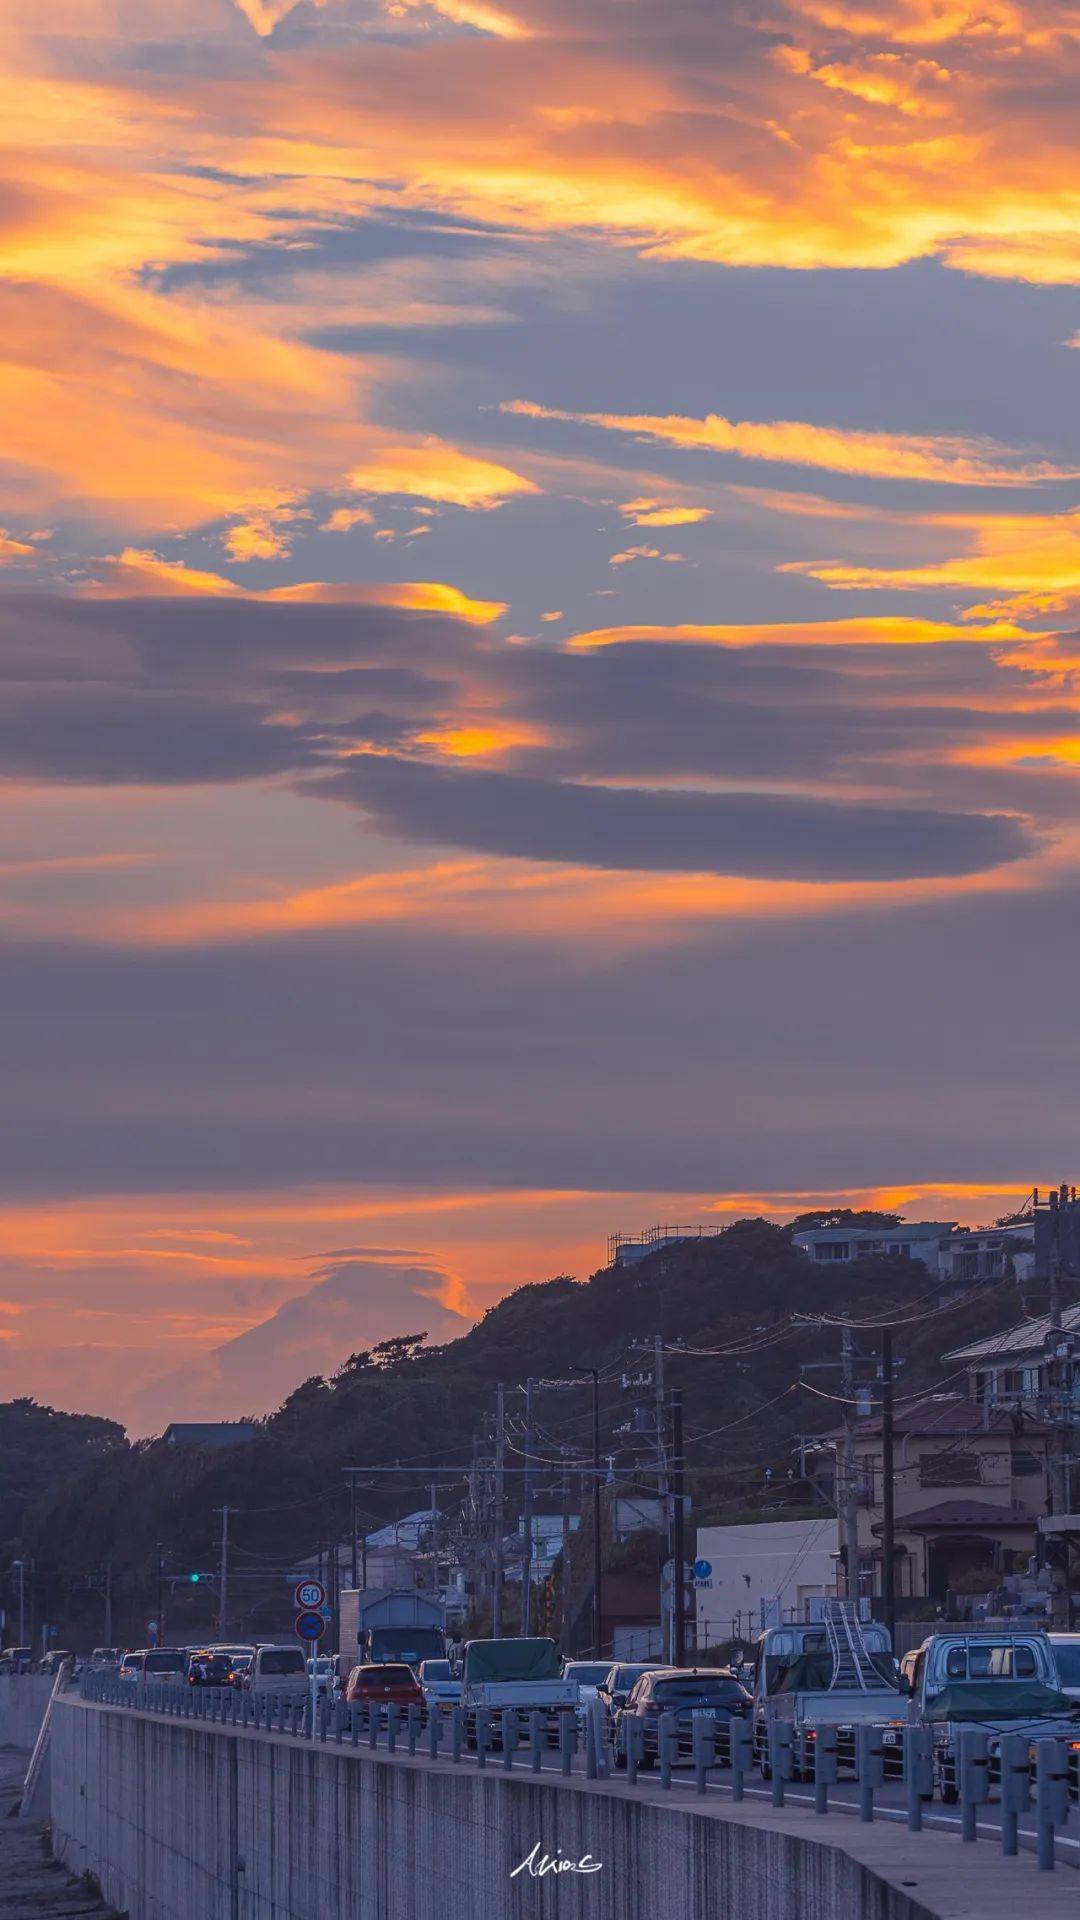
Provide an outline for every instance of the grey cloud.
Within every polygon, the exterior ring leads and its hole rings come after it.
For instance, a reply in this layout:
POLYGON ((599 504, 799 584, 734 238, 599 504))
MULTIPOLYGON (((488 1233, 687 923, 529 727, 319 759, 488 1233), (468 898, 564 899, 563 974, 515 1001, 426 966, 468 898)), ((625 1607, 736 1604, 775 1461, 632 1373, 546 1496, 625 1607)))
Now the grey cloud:
POLYGON ((271 725, 254 706, 229 706, 179 693, 63 686, 46 689, 8 690, 0 716, 0 769, 9 774, 102 784, 228 782, 259 777, 311 764, 315 754, 297 727, 271 725))
POLYGON ((1079 900, 1067 891, 1046 897, 979 893, 920 907, 763 924, 730 922, 676 946, 629 953, 580 948, 569 965, 563 945, 395 928, 267 942, 202 953, 137 953, 38 945, 0 951, 0 1044, 5 1062, 0 1190, 17 1197, 103 1192, 269 1190, 311 1182, 386 1183, 406 1188, 544 1186, 632 1191, 849 1187, 889 1179, 1015 1180, 1017 1168, 1057 1167, 1061 1140, 1072 1136, 1080 1045, 1058 1011, 1071 1002, 1079 900), (1024 991, 1038 954, 1038 991, 1024 991))
POLYGON ((521 776, 449 770, 387 756, 360 756, 333 780, 332 790, 353 800, 382 829, 416 840, 506 855, 611 868, 690 871, 803 879, 889 879, 974 872, 1024 856, 1035 844, 1027 827, 1007 817, 882 807, 759 794, 676 793, 577 785, 521 776))

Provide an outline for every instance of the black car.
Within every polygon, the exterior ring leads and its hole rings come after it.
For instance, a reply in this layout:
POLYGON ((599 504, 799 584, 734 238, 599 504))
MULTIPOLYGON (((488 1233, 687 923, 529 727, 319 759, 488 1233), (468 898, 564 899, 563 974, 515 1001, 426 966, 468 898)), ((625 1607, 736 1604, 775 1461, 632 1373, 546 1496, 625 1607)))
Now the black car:
POLYGON ((638 1764, 647 1769, 655 1764, 659 1747, 660 1715, 674 1711, 680 1752, 688 1752, 695 1717, 701 1713, 710 1716, 717 1725, 745 1716, 752 1709, 752 1699, 746 1688, 729 1669, 685 1669, 667 1668, 646 1672, 635 1684, 624 1706, 616 1711, 612 1734, 613 1763, 619 1768, 627 1766, 627 1724, 634 1719, 643 1726, 643 1743, 638 1764))

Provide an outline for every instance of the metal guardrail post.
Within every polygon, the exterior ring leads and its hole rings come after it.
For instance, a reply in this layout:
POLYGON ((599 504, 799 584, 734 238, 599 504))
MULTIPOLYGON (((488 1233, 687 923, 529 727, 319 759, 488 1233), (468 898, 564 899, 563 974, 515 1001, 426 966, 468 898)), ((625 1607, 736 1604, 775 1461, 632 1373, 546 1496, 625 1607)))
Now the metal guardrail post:
POLYGON ((912 1726, 907 1726, 904 1731, 903 1759, 907 1802, 907 1824, 910 1832, 921 1832, 923 1825, 923 1802, 933 1797, 933 1741, 930 1729, 912 1726))
POLYGON ((732 1778, 731 1783, 732 1800, 738 1802, 744 1800, 746 1772, 753 1766, 753 1729, 743 1718, 739 1717, 730 1722, 730 1739, 729 1758, 732 1778))
POLYGON ((660 1782, 663 1789, 671 1788, 672 1764, 677 1751, 678 1736, 677 1725, 677 1714, 669 1709, 661 1712, 658 1718, 657 1736, 660 1766, 660 1782))
POLYGON ((695 1774, 695 1790, 701 1796, 707 1792, 707 1777, 709 1767, 715 1757, 715 1716, 709 1715, 692 1720, 692 1745, 695 1774))
POLYGON ((431 1759, 437 1759, 443 1730, 443 1724, 440 1712, 436 1710, 429 1715, 427 1729, 428 1754, 431 1759))
POLYGON ((1006 1857, 1014 1857, 1018 1854, 1019 1816, 1031 1808, 1030 1751, 1029 1735, 1014 1733, 1002 1737, 999 1750, 1002 1852, 1006 1857))
POLYGON ((788 1723, 774 1722, 768 1731, 769 1766, 771 1771, 772 1805, 780 1809, 785 1804, 785 1782, 791 1778, 792 1762, 793 1729, 788 1723))
POLYGON ((1055 1868, 1055 1827, 1065 1823, 1068 1811, 1068 1780, 1067 1757, 1064 1743, 1054 1738, 1035 1740, 1035 1789, 1037 1844, 1037 1863, 1040 1871, 1049 1871, 1055 1868))
POLYGON ((814 1786, 814 1809, 816 1814, 824 1815, 828 1814, 828 1789, 838 1781, 838 1746, 837 1729, 833 1726, 823 1726, 817 1730, 817 1736, 814 1746, 813 1770, 814 1786))
POLYGON ((559 1747, 561 1771, 563 1776, 570 1776, 573 1758, 577 1750, 577 1722, 574 1713, 566 1712, 559 1716, 559 1747))
POLYGON ((454 1706, 451 1713, 452 1758, 455 1763, 460 1762, 462 1749, 464 1718, 463 1710, 458 1706, 454 1706))
POLYGON ((989 1737, 984 1730, 964 1727, 960 1729, 958 1745, 958 1778, 961 1810, 961 1838, 966 1843, 974 1843, 977 1839, 978 1808, 989 1800, 989 1737))
POLYGON ((587 1715, 585 1723, 585 1737, 586 1779, 595 1780, 597 1776, 597 1758, 595 1725, 592 1717, 587 1715))
POLYGON ((502 1750, 502 1759, 504 1771, 511 1771, 516 1750, 518 1733, 516 1711, 512 1708, 507 1707, 500 1710, 500 1731, 502 1750))
POLYGON ((637 1715, 623 1718, 623 1735, 626 1747, 627 1773, 628 1783, 635 1786, 637 1782, 639 1762, 643 1747, 643 1724, 637 1715))
POLYGON ((883 1751, 880 1746, 879 1729, 869 1724, 861 1724, 856 1727, 856 1762, 859 1793, 859 1818, 862 1823, 872 1823, 874 1818, 874 1789, 881 1785, 883 1777, 883 1751))
POLYGON ((492 1744, 492 1710, 485 1708, 477 1709, 475 1717, 475 1731, 477 1763, 481 1769, 485 1769, 487 1756, 492 1744))
POLYGON ((387 1751, 391 1754, 396 1753, 398 1721, 398 1709, 395 1703, 391 1702, 387 1708, 387 1751))
POLYGON ((407 1710, 407 1723, 408 1751, 411 1757, 415 1756, 418 1736, 420 1731, 420 1709, 414 1704, 410 1704, 407 1710))
POLYGON ((529 1713, 529 1744, 531 1771, 538 1774, 542 1768, 543 1738, 542 1717, 539 1711, 534 1709, 529 1713))

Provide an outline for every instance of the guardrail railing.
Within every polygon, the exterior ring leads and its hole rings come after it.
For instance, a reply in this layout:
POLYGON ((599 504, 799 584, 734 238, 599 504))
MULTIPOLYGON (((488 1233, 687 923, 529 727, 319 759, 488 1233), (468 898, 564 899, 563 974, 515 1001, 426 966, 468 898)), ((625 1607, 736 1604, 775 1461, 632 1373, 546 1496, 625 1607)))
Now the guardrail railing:
POLYGON ((954 1749, 935 1745, 932 1730, 898 1723, 858 1725, 853 1731, 827 1726, 800 1733, 786 1723, 772 1723, 763 1749, 748 1721, 697 1713, 688 1724, 675 1710, 662 1712, 649 1722, 628 1716, 623 1739, 613 1747, 600 1706, 579 1714, 394 1706, 321 1698, 312 1723, 310 1697, 241 1692, 234 1688, 121 1682, 114 1676, 85 1671, 77 1685, 86 1701, 339 1745, 438 1757, 511 1771, 522 1762, 535 1774, 555 1770, 570 1777, 580 1753, 586 1779, 615 1772, 632 1786, 655 1769, 662 1789, 670 1791, 676 1766, 690 1765, 697 1795, 723 1785, 736 1803, 744 1800, 751 1775, 766 1781, 773 1806, 783 1807, 790 1784, 812 1784, 814 1814, 853 1810, 830 1795, 844 1774, 858 1786, 857 1817, 867 1823, 886 1810, 874 1797, 891 1782, 905 1787, 905 1808, 888 1807, 889 1818, 905 1817, 909 1831, 918 1834, 936 1790, 958 1807, 961 1840, 969 1845, 980 1838, 979 1811, 998 1795, 1001 1852, 1011 1858, 1019 1853, 1021 1816, 1032 1814, 1037 1867, 1047 1872, 1056 1864, 1056 1838, 1069 1824, 1080 1793, 1080 1733, 1074 1738, 1013 1733, 996 1740, 978 1728, 962 1729, 954 1749))

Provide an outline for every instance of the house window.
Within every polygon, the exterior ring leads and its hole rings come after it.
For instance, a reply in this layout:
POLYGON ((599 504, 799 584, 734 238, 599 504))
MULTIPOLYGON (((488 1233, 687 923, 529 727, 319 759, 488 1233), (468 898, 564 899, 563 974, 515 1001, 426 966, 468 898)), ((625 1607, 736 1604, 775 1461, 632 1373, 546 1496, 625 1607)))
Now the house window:
POLYGON ((815 1247, 814 1258, 818 1261, 846 1261, 850 1256, 850 1243, 820 1242, 815 1247))
POLYGON ((1041 1457, 1029 1450, 1017 1449, 1012 1453, 1011 1470, 1013 1478, 1030 1477, 1040 1477, 1043 1472, 1043 1463, 1041 1457))
POLYGON ((980 1461, 977 1453, 946 1450, 938 1453, 921 1454, 919 1458, 919 1483, 921 1488, 949 1488, 980 1485, 980 1461))

